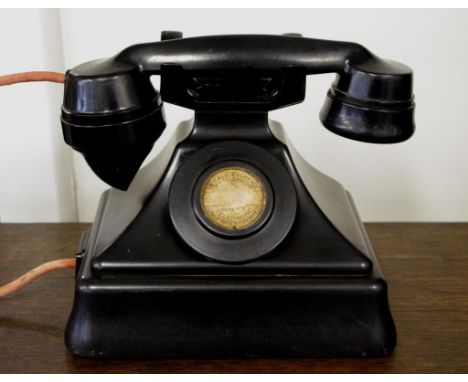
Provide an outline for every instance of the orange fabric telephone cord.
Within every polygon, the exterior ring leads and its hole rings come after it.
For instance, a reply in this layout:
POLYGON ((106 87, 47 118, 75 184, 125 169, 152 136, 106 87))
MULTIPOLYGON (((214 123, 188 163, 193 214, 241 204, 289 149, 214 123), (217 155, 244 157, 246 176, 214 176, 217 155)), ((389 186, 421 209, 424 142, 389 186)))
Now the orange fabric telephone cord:
POLYGON ((46 71, 31 71, 29 72, 24 72, 16 73, 5 75, 0 76, 0 86, 10 85, 13 84, 25 82, 42 81, 60 83, 64 83, 64 74, 62 73, 46 71))
POLYGON ((60 259, 44 263, 26 273, 26 274, 7 284, 0 287, 0 298, 8 295, 20 289, 29 284, 36 279, 50 272, 55 271, 61 269, 70 269, 75 268, 76 259, 60 259))
MULTIPOLYGON (((75 268, 75 259, 60 259, 44 263, 33 269, 17 279, 7 284, 0 287, 0 298, 8 295, 27 285, 36 279, 52 271, 63 269, 75 268)), ((58 83, 64 83, 64 74, 62 73, 46 71, 31 71, 0 76, 0 86, 8 85, 25 82, 40 81, 44 81, 58 83)))

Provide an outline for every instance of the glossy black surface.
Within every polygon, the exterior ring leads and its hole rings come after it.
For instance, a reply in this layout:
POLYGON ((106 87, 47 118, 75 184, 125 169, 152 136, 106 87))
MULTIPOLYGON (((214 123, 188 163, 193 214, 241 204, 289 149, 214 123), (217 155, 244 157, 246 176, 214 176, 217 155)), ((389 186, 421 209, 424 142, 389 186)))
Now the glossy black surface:
MULTIPOLYGON (((304 186, 286 147, 270 133, 267 113, 197 113, 191 134, 176 146, 165 172, 146 198, 138 214, 132 219, 122 212, 122 205, 131 204, 139 187, 134 187, 130 193, 111 190, 105 206, 104 221, 99 223, 108 228, 123 220, 127 222, 125 231, 106 248, 101 243, 106 242, 109 235, 102 227, 96 232, 96 244, 93 250, 92 270, 95 274, 105 278, 111 275, 270 275, 279 274, 365 277, 370 275, 373 267, 367 245, 357 236, 353 241, 360 241, 362 250, 356 248, 340 233, 317 205, 304 186), (209 168, 223 160, 230 159, 253 165, 263 172, 272 186, 276 201, 269 223, 256 233, 245 238, 221 238, 213 234, 196 220, 192 199, 193 189, 199 176, 209 168)), ((340 209, 340 218, 356 224, 354 212, 340 209)), ((333 197, 337 206, 341 198, 349 206, 348 196, 343 193, 333 197)), ((335 183, 334 188, 342 187, 335 183)))
POLYGON ((343 93, 339 93, 336 89, 332 89, 328 93, 326 100, 320 112, 320 119, 323 125, 329 130, 344 137, 355 140, 372 143, 397 143, 408 139, 414 134, 414 104, 410 102, 392 103, 391 102, 381 103, 370 101, 366 104, 359 102, 347 96, 343 93))
MULTIPOLYGON (((147 76, 134 70, 127 71, 129 66, 117 64, 113 69, 104 74, 91 70, 94 74, 87 76, 78 75, 72 70, 68 71, 66 77, 61 122, 65 142, 81 153, 95 173, 105 182, 114 187, 126 190, 146 157, 165 128, 165 120, 159 93, 153 88, 147 76)), ((80 66, 95 68, 99 64, 91 63, 80 66)))
POLYGON ((412 90, 412 70, 405 65, 377 57, 362 46, 355 43, 312 39, 293 34, 279 36, 263 35, 235 35, 183 38, 180 32, 169 31, 163 33, 163 41, 131 46, 112 58, 93 61, 77 66, 66 73, 62 123, 66 142, 82 153, 98 176, 112 186, 126 190, 154 141, 158 138, 165 126, 159 95, 150 82, 150 75, 161 74, 161 94, 164 101, 197 110, 210 111, 267 111, 301 102, 305 99, 305 75, 335 72, 337 77, 329 92, 320 116, 321 121, 330 131, 351 139, 379 143, 402 142, 414 133, 414 106, 412 90), (146 145, 134 144, 133 137, 141 135, 141 131, 145 131, 146 145), (121 162, 114 166, 112 161, 119 162, 119 152, 130 165, 126 166, 121 162), (99 147, 108 147, 101 155, 99 147), (95 142, 95 146, 89 147, 88 142, 95 142))
POLYGON ((180 32, 164 32, 161 42, 131 46, 112 58, 85 63, 67 72, 62 118, 65 141, 83 154, 97 175, 116 188, 104 192, 93 227, 84 235, 78 252, 75 301, 66 332, 67 347, 76 354, 88 357, 313 357, 364 357, 388 355, 396 344, 396 333, 388 304, 387 286, 350 195, 342 185, 308 165, 293 148, 280 125, 268 119, 268 111, 304 101, 306 75, 333 72, 337 73, 319 117, 327 129, 348 138, 367 142, 390 143, 406 140, 414 133, 414 106, 411 69, 401 64, 379 58, 360 45, 347 42, 308 39, 295 34, 279 36, 242 35, 184 38, 180 32), (216 231, 201 220, 194 194, 208 168, 234 162, 259 171, 271 187, 272 203, 264 220, 254 229, 230 236, 216 231), (182 123, 168 146, 148 166, 135 174, 165 125, 161 100, 196 110, 193 121, 182 123), (161 75, 161 95, 150 85, 150 75, 161 75))
POLYGON ((243 263, 257 260, 273 251, 284 239, 288 234, 295 220, 297 205, 295 188, 292 180, 287 170, 278 159, 260 146, 240 141, 234 140, 214 143, 198 148, 180 167, 175 174, 169 192, 169 210, 172 222, 177 232, 188 245, 194 250, 210 259, 228 263, 243 263), (270 205, 270 215, 261 227, 254 227, 254 233, 250 230, 241 230, 237 236, 212 233, 214 226, 208 229, 197 217, 197 204, 193 199, 193 194, 197 192, 198 177, 209 169, 227 161, 236 161, 241 166, 250 167, 263 174, 267 183, 271 184, 270 205))
MULTIPOLYGON (((95 223, 80 244, 75 300, 66 332, 66 346, 77 355, 88 357, 171 357, 179 358, 298 357, 373 357, 389 354, 395 346, 396 334, 388 304, 387 287, 349 194, 332 192, 330 187, 341 188, 337 183, 328 184, 329 195, 340 195, 335 204, 350 206, 342 210, 341 219, 354 221, 359 237, 363 237, 364 254, 340 234, 315 203, 300 179, 286 147, 270 133, 266 113, 254 114, 231 113, 211 114, 199 113, 196 118, 190 135, 177 145, 165 172, 125 231, 109 246, 101 252, 97 250, 106 239, 106 229, 129 217, 120 207, 138 196, 138 187, 127 193, 111 189, 102 196, 95 223), (175 174, 205 148, 217 143, 234 145, 247 139, 256 150, 246 150, 239 144, 237 150, 244 153, 246 163, 255 162, 256 152, 266 150, 276 158, 271 162, 286 169, 297 193, 297 211, 293 226, 287 236, 274 250, 260 258, 255 257, 256 246, 244 247, 244 263, 228 262, 232 254, 227 246, 220 246, 215 261, 193 249, 177 231, 171 221, 168 203, 176 189, 169 190, 175 174)), ((199 173, 212 165, 208 162, 198 161, 199 173)), ((191 239, 207 237, 212 234, 207 229, 191 239)))

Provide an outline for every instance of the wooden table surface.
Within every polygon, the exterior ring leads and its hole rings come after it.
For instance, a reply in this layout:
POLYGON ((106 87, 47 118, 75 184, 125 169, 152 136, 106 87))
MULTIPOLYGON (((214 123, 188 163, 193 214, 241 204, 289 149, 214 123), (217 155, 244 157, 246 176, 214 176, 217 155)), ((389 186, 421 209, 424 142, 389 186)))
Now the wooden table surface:
MULTIPOLYGON (((63 333, 73 300, 73 270, 63 270, 50 274, 17 293, 0 300, 0 373, 18 372, 22 373, 85 372, 208 373, 268 372, 272 373, 349 372, 468 372, 468 224, 365 224, 389 285, 390 302, 398 332, 398 344, 394 353, 387 358, 358 360, 348 359, 332 360, 326 359, 274 360, 267 359, 247 360, 97 360, 81 359, 69 353, 64 346, 63 333)), ((0 224, 0 284, 4 284, 42 262, 74 255, 81 232, 86 228, 86 224, 0 224)))

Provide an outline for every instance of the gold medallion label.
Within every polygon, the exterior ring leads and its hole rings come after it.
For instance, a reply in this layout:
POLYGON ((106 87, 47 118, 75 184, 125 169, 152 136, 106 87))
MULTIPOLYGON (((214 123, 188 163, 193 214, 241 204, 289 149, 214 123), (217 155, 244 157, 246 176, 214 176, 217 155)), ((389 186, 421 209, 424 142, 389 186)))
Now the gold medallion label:
POLYGON ((200 198, 201 206, 204 214, 211 223, 226 230, 232 231, 236 231, 248 228, 257 222, 261 217, 265 210, 267 201, 267 193, 264 185, 260 177, 245 168, 239 167, 225 167, 217 170, 210 174, 203 184, 201 189, 200 198))

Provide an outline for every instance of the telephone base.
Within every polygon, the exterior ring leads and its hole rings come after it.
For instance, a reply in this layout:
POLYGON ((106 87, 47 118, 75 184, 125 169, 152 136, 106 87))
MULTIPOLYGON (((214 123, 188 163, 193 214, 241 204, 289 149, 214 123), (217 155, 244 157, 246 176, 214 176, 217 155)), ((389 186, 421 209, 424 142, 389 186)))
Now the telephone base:
MULTIPOLYGON (((388 305, 387 288, 374 254, 370 251, 374 267, 371 275, 359 277, 354 276, 222 275, 190 276, 184 275, 162 276, 124 275, 94 276, 91 269, 92 252, 84 250, 78 254, 75 300, 65 336, 66 344, 69 350, 79 356, 96 358, 115 357, 177 358, 248 358, 373 357, 386 355, 392 351, 396 342, 396 332, 388 305)), ((92 235, 88 235, 86 247, 93 249, 92 235)), ((104 208, 100 206, 96 225, 104 208)), ((367 236, 361 225, 362 234, 367 236)))
POLYGON ((79 284, 72 316, 66 331, 66 343, 69 350, 82 357, 146 357, 169 358, 244 358, 372 357, 387 355, 395 346, 395 331, 387 309, 386 284, 382 279, 344 279, 270 278, 236 280, 232 278, 179 278, 125 281, 117 280, 88 280, 79 284))

